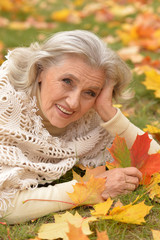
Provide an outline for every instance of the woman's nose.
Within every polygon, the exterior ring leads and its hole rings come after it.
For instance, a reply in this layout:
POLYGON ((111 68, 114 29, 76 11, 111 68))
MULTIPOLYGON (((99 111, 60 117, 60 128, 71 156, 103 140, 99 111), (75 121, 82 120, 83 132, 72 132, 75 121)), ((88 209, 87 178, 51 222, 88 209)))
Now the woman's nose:
POLYGON ((73 110, 79 109, 78 108, 80 104, 80 92, 78 91, 73 91, 69 93, 67 97, 66 101, 69 107, 73 110))

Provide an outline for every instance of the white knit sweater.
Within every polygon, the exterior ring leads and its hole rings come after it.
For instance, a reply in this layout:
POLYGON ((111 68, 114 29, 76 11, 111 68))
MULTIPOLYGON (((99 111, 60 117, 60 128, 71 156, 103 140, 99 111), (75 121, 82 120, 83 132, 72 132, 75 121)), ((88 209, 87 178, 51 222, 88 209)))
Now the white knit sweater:
POLYGON ((16 91, 9 81, 7 75, 7 61, 3 63, 0 69, 0 217, 10 204, 17 191, 36 187, 39 183, 43 184, 59 178, 74 166, 78 161, 84 165, 95 166, 102 164, 111 159, 111 155, 107 152, 106 147, 110 147, 113 139, 100 124, 100 119, 94 110, 89 111, 83 118, 67 127, 67 130, 59 137, 51 135, 43 126, 41 117, 37 114, 36 97, 31 98, 28 93, 32 91, 16 91))

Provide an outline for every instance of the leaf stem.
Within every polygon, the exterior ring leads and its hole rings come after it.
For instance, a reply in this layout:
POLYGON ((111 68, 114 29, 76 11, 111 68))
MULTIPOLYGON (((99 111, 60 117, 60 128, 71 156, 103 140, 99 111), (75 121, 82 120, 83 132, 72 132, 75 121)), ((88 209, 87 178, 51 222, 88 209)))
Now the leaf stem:
POLYGON ((40 199, 28 199, 24 201, 23 200, 23 204, 30 201, 43 201, 52 202, 56 202, 68 204, 75 206, 76 206, 76 204, 68 202, 58 200, 54 200, 40 199))

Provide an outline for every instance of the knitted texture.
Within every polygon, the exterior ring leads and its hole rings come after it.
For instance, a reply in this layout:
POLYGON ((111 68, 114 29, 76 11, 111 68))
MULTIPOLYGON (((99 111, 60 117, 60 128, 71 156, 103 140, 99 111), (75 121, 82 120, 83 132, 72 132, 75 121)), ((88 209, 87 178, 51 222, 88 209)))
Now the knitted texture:
POLYGON ((110 147, 113 139, 100 124, 100 119, 94 110, 90 110, 84 117, 68 126, 68 127, 64 134, 59 137, 50 135, 43 125, 41 117, 36 114, 37 110, 36 103, 36 97, 31 98, 28 92, 22 91, 16 91, 9 81, 7 75, 7 61, 2 64, 0 71, 0 218, 11 204, 11 200, 17 191, 37 187, 39 183, 43 184, 59 178, 69 170, 78 162, 86 166, 97 166, 103 164, 111 159, 110 153, 106 150, 106 147, 110 147))

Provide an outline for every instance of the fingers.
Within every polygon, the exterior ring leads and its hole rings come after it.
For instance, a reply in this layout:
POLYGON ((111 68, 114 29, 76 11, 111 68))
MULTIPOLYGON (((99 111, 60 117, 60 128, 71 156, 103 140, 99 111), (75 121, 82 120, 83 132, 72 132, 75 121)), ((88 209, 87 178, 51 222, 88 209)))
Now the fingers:
POLYGON ((130 176, 125 176, 125 182, 128 183, 135 185, 135 188, 137 188, 139 184, 139 178, 130 176))
POLYGON ((124 168, 123 171, 127 176, 131 176, 136 177, 139 179, 140 182, 142 179, 142 174, 137 168, 133 167, 126 167, 128 168, 124 168))

